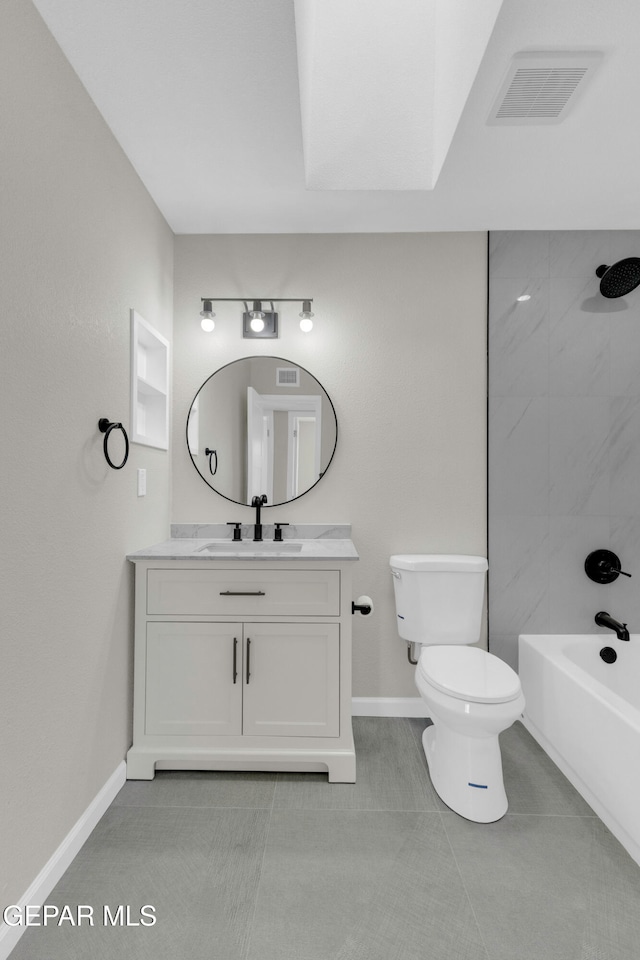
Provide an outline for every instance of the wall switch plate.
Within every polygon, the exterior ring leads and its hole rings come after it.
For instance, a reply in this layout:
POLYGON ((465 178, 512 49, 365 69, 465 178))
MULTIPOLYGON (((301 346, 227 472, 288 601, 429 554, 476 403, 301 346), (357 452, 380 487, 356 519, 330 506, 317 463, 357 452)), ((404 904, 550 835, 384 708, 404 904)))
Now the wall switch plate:
POLYGON ((146 469, 140 467, 137 471, 137 495, 141 497, 146 495, 146 469))

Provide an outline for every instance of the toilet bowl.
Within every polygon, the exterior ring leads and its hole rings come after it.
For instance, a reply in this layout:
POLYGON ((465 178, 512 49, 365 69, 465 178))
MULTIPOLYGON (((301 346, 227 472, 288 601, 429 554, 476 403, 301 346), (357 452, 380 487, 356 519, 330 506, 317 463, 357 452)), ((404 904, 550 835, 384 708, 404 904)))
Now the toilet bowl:
POLYGON ((422 742, 433 787, 444 803, 461 816, 474 821, 488 823, 499 819, 507 812, 508 802, 504 786, 498 735, 512 725, 524 711, 524 699, 517 674, 498 658, 479 648, 436 646, 423 648, 416 668, 415 681, 419 692, 427 707, 432 723, 423 733, 422 742))
POLYGON ((474 646, 480 638, 487 560, 481 557, 457 555, 394 555, 391 560, 399 635, 411 646, 420 650, 415 673, 415 682, 433 723, 423 733, 423 746, 432 783, 438 795, 455 812, 470 820, 487 823, 500 819, 508 810, 498 736, 523 713, 525 704, 518 675, 507 664, 486 651, 474 646))

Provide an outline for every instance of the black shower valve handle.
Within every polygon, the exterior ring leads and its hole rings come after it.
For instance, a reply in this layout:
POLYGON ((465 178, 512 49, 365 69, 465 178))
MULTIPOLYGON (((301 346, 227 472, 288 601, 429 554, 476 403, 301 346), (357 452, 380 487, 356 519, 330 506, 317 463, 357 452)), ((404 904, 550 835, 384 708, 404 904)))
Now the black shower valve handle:
POLYGON ((622 575, 626 577, 631 578, 632 574, 629 573, 622 570, 611 561, 601 561, 600 566, 604 573, 609 574, 622 575))
POLYGON ((588 577, 595 582, 604 584, 613 582, 620 575, 630 578, 633 575, 622 570, 620 561, 616 554, 606 549, 602 549, 594 551, 588 555, 585 561, 585 571, 588 577))

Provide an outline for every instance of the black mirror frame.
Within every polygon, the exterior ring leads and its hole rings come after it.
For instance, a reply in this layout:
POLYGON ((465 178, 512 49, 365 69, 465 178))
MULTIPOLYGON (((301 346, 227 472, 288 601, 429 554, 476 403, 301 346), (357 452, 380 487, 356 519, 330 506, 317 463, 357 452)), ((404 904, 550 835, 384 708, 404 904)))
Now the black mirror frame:
POLYGON ((201 384, 192 400, 187 417, 185 432, 185 440, 190 459, 199 476, 209 489, 230 502, 243 506, 251 507, 251 504, 236 500, 222 493, 213 486, 202 473, 198 467, 191 453, 188 436, 189 419, 193 405, 200 392, 211 379, 217 374, 228 367, 243 360, 256 359, 265 359, 274 360, 297 367, 312 377, 320 386, 328 400, 335 419, 335 439, 334 446, 326 466, 314 484, 296 497, 273 504, 264 504, 263 508, 282 506, 301 498, 311 491, 323 479, 333 460, 337 448, 339 431, 337 414, 332 400, 328 393, 317 377, 299 363, 280 357, 269 355, 241 357, 229 362, 216 370, 201 384))

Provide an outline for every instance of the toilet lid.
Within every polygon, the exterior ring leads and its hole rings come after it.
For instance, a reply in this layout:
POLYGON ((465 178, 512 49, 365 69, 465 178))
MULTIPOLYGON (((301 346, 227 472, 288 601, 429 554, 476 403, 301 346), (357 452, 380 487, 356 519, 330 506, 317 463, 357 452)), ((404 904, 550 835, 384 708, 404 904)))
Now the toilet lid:
POLYGON ((433 646, 422 648, 417 669, 423 679, 437 689, 455 698, 484 703, 506 702, 517 698, 521 691, 520 679, 513 669, 497 657, 479 648, 462 646, 433 646))

